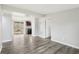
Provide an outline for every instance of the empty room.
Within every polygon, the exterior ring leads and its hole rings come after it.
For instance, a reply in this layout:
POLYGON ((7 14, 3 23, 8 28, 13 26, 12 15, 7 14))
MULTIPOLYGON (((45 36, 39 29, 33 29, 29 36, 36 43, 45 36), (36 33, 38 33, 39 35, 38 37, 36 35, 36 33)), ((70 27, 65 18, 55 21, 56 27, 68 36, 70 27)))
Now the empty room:
POLYGON ((79 4, 0 4, 0 54, 79 54, 79 4))

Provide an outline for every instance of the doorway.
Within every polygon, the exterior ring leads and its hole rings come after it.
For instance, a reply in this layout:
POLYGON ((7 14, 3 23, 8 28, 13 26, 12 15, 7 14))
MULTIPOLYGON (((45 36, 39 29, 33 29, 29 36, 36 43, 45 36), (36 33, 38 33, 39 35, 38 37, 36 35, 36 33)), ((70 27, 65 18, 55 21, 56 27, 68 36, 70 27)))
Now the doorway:
POLYGON ((27 35, 31 35, 32 33, 32 28, 31 21, 26 21, 26 33, 27 35))

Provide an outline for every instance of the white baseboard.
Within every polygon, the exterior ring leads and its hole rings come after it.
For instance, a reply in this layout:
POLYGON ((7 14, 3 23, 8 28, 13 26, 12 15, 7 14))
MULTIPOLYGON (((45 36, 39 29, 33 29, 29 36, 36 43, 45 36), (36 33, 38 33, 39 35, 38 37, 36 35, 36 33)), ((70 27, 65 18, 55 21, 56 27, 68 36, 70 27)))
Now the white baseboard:
POLYGON ((0 54, 2 49, 2 44, 0 47, 0 54))
POLYGON ((37 35, 42 38, 47 38, 51 36, 49 36, 37 35))
POLYGON ((5 40, 1 42, 3 43, 8 42, 13 40, 5 40))
POLYGON ((39 36, 37 35, 31 35, 34 36, 39 36))
POLYGON ((61 44, 63 44, 74 48, 79 49, 79 47, 74 45, 73 45, 63 42, 51 39, 53 40, 51 41, 57 42, 61 44))
POLYGON ((39 37, 44 38, 46 37, 44 36, 40 36, 39 34, 39 37))

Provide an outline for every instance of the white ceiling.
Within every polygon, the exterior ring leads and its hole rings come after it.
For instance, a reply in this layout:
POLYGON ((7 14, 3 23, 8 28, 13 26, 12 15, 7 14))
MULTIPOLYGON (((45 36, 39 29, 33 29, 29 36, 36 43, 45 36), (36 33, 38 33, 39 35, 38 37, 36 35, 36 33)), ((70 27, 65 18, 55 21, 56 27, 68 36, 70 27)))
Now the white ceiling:
POLYGON ((8 4, 6 5, 11 6, 19 8, 28 10, 42 14, 46 14, 53 13, 61 11, 70 9, 79 7, 79 4, 8 4))

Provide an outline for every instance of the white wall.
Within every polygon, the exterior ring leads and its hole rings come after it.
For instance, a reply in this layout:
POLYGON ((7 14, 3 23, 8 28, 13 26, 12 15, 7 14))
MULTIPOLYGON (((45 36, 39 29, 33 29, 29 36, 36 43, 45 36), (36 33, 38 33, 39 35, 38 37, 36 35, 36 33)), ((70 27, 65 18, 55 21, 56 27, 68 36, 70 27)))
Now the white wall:
MULTIPOLYGON (((37 13, 32 12, 30 11, 17 8, 11 7, 4 5, 3 4, 3 10, 4 12, 5 13, 9 14, 7 13, 12 14, 13 12, 17 13, 21 13, 25 15, 26 15, 26 19, 25 20, 25 16, 20 18, 19 19, 19 20, 24 22, 25 21, 29 19, 29 21, 30 19, 33 25, 32 28, 33 32, 32 30, 33 34, 32 33, 33 36, 36 35, 37 32, 36 31, 35 18, 36 17, 40 17, 41 15, 37 13), (34 17, 29 17, 29 16, 33 16, 34 17), (27 18, 28 17, 30 18, 27 18)), ((6 15, 4 14, 3 17, 3 37, 4 35, 3 42, 4 42, 12 40, 11 36, 12 38, 12 31, 11 33, 12 29, 13 28, 11 28, 13 23, 11 22, 16 20, 18 21, 18 19, 14 19, 14 20, 12 18, 12 21, 10 17, 9 16, 11 15, 6 15), (9 33, 8 34, 8 32, 9 32, 9 33)), ((22 16, 21 14, 20 16, 22 16)))
POLYGON ((5 42, 13 40, 12 39, 12 20, 11 15, 7 14, 4 14, 2 17, 2 24, 3 34, 3 38, 2 42, 5 42))
POLYGON ((79 8, 75 9, 70 10, 57 13, 49 15, 48 16, 50 17, 51 27, 51 40, 54 41, 67 45, 74 47, 79 49, 79 8))
POLYGON ((51 30, 50 23, 51 25, 50 20, 50 19, 46 17, 46 38, 47 38, 51 36, 51 30))
POLYGON ((39 36, 43 38, 45 38, 46 34, 45 36, 46 33, 44 32, 46 32, 45 27, 45 18, 40 18, 39 21, 39 36))
POLYGON ((34 21, 35 19, 34 25, 35 23, 35 36, 39 36, 39 28, 40 30, 39 25, 40 25, 39 22, 39 18, 35 18, 34 21))
POLYGON ((0 50, 1 52, 2 44, 2 23, 1 14, 0 16, 0 50))
POLYGON ((38 22, 39 26, 38 25, 39 29, 38 32, 39 30, 39 36, 43 38, 47 38, 51 36, 50 29, 50 22, 48 18, 46 17, 41 17, 39 20, 39 24, 38 22))
POLYGON ((2 15, 1 10, 1 4, 0 7, 0 51, 1 53, 2 45, 2 20, 1 13, 2 15))
MULTIPOLYGON (((37 27, 36 22, 38 21, 35 21, 35 18, 37 18, 41 16, 41 14, 37 13, 31 11, 18 8, 8 6, 4 5, 2 5, 3 7, 4 13, 7 12, 11 14, 11 13, 15 12, 16 14, 16 12, 25 14, 26 16, 26 20, 24 19, 23 21, 29 20, 28 19, 32 22, 32 36, 37 36, 37 27), (34 17, 29 17, 32 16, 34 17), (30 18, 27 18, 28 17, 30 18)), ((22 21, 22 19, 20 20, 22 21)), ((23 18, 24 18, 24 17, 23 16, 23 18)), ((16 19, 15 18, 15 20, 16 20, 16 19)))

